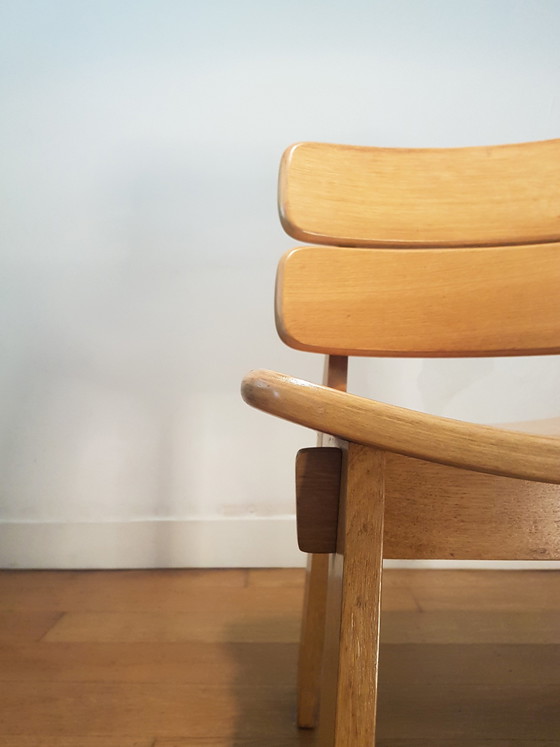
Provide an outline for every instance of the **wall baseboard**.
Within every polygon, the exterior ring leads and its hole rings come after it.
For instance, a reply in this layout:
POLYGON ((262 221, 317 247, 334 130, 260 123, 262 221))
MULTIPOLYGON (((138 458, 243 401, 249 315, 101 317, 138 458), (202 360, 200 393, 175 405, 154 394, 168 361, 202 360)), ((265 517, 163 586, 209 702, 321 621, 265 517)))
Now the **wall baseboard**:
MULTIPOLYGON (((306 565, 306 556, 297 549, 294 517, 290 515, 258 518, 206 518, 183 520, 160 520, 89 522, 0 522, 0 567, 8 569, 109 569, 142 568, 205 568, 298 567, 306 565)), ((391 560, 384 563, 387 568, 415 568, 560 569, 560 561, 526 561, 520 562, 498 561, 401 561, 391 560)))
POLYGON ((154 568, 295 567, 305 565, 305 555, 298 550, 296 541, 295 520, 292 515, 261 518, 207 518, 183 520, 158 520, 99 522, 0 522, 0 568, 69 569, 154 568))

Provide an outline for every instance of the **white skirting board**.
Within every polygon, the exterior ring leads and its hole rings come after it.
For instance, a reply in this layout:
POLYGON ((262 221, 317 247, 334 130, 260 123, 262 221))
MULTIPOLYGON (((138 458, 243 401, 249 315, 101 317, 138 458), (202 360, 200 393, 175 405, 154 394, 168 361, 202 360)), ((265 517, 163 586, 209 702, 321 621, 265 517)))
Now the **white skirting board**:
MULTIPOLYGON (((7 569, 109 569, 142 568, 208 568, 299 567, 305 565, 306 556, 297 549, 294 516, 234 518, 209 517, 186 520, 148 520, 92 522, 0 522, 0 567, 7 569)), ((560 561, 489 562, 470 561, 400 561, 385 561, 385 567, 528 569, 560 568, 560 561)))
POLYGON ((64 523, 10 522, 0 523, 0 568, 100 569, 129 568, 212 568, 245 567, 297 567, 305 564, 305 557, 297 548, 294 516, 278 516, 263 518, 230 518, 210 517, 182 520, 150 520, 64 523))

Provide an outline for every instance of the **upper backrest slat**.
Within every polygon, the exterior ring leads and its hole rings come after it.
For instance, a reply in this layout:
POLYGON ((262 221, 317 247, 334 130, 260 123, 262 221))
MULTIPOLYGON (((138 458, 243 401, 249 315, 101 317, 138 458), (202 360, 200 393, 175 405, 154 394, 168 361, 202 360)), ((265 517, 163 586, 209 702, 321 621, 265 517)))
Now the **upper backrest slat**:
POLYGON ((560 241, 560 139, 501 146, 443 149, 388 149, 308 143, 295 144, 284 153, 280 174, 279 201, 281 220, 286 231, 296 239, 313 243, 354 246, 417 247, 492 246, 554 242, 560 241))

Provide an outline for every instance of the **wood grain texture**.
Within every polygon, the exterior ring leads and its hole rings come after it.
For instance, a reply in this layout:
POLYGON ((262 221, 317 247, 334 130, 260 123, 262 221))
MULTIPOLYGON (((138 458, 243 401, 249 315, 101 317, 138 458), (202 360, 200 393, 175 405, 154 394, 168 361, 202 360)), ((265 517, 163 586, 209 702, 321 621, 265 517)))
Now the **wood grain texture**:
POLYGON ((512 431, 434 416, 382 403, 324 387, 271 371, 254 371, 244 378, 242 390, 244 399, 249 404, 279 417, 359 443, 418 458, 473 470, 530 480, 560 484, 560 438, 512 431))
MULTIPOLYGON (((317 741, 318 747, 333 747, 336 721, 338 688, 338 678, 340 651, 342 594, 344 567, 344 557, 342 551, 326 556, 320 556, 328 559, 326 610, 324 625, 324 644, 322 650, 322 661, 319 706, 319 719, 317 733, 317 741)), ((337 531, 342 532, 344 517, 341 514, 337 531)), ((346 491, 345 473, 342 491, 346 491)))
POLYGON ((375 739, 382 573, 385 475, 385 454, 380 450, 349 444, 347 458, 347 476, 344 506, 343 538, 344 572, 342 591, 341 627, 338 678, 337 711, 334 743, 336 747, 354 744, 371 745, 375 739))
MULTIPOLYGON (((316 725, 318 714, 320 691, 320 683, 325 632, 328 583, 328 557, 319 554, 309 556, 307 565, 306 584, 302 620, 299 661, 298 666, 298 691, 297 722, 300 727, 311 728, 316 725)), ((348 372, 348 358, 341 356, 325 356, 323 376, 323 385, 341 391, 346 391, 348 372)), ((319 432, 317 436, 317 446, 341 447, 332 436, 319 432)))
POLYGON ((471 246, 560 241, 560 139, 539 142, 500 146, 441 149, 410 149, 361 147, 315 143, 299 143, 286 150, 281 164, 279 186, 279 206, 282 223, 287 233, 299 240, 340 245, 395 246, 425 246, 450 245, 471 246))
MULTIPOLYGON (((215 643, 206 643, 194 640, 169 642, 162 639, 145 642, 110 642, 87 640, 76 642, 41 642, 0 647, 0 681, 25 682, 45 686, 54 682, 69 682, 78 683, 110 681, 124 683, 175 683, 227 687, 235 680, 240 662, 244 662, 244 674, 252 686, 269 686, 271 670, 283 682, 292 683, 297 656, 297 641, 288 643, 223 641, 215 643)), ((261 621, 261 630, 267 629, 267 621, 261 621)), ((99 623, 102 627, 105 621, 101 617, 99 623)), ((292 617, 297 618, 297 606, 292 617)), ((91 638, 103 638, 99 633, 91 638)))
POLYGON ((382 615, 381 636, 384 644, 427 644, 458 645, 487 644, 530 645, 537 640, 543 645, 560 646, 559 614, 557 609, 533 610, 527 608, 521 611, 496 610, 490 615, 486 611, 471 609, 450 610, 433 609, 424 611, 412 619, 408 612, 388 611, 382 615))
POLYGON ((73 683, 58 682, 39 689, 32 683, 14 683, 0 691, 0 726, 3 735, 29 735, 30 725, 22 713, 33 713, 36 723, 41 723, 43 737, 74 737, 78 746, 81 733, 113 739, 115 735, 140 738, 146 735, 172 737, 187 734, 192 738, 229 738, 237 733, 239 737, 261 739, 261 744, 266 744, 268 734, 276 732, 283 738, 294 733, 290 715, 293 707, 294 693, 292 688, 244 687, 239 682, 234 693, 229 685, 225 687, 179 684, 160 684, 156 689, 152 683, 143 684, 119 683, 83 683, 79 688, 73 683), (254 717, 243 725, 239 723, 239 703, 253 701, 255 710, 254 717))
POLYGON ((468 734, 473 741, 487 739, 489 734, 499 732, 516 747, 528 739, 529 745, 538 733, 541 739, 557 740, 560 733, 560 710, 558 704, 560 685, 540 685, 520 687, 515 681, 500 690, 481 684, 475 687, 465 684, 461 686, 442 685, 438 686, 425 682, 424 687, 420 688, 403 683, 398 693, 394 692, 387 698, 388 692, 380 691, 379 710, 383 708, 385 716, 392 725, 390 729, 379 730, 381 738, 416 739, 421 733, 426 739, 439 740, 447 739, 450 745, 454 745, 468 734))
POLYGON ((514 740, 508 739, 504 740, 488 739, 480 736, 473 740, 469 739, 455 738, 453 740, 433 738, 427 739, 418 739, 414 738, 410 739, 382 739, 378 741, 378 747, 557 747, 557 740, 552 740, 530 739, 514 740))
POLYGON ((277 588, 292 587, 303 588, 305 584, 305 575, 302 568, 264 568, 262 569, 249 569, 245 571, 247 578, 246 586, 251 587, 258 587, 277 588))
MULTIPOLYGON (((398 559, 551 560, 560 558, 560 486, 488 475, 409 458, 394 454, 387 454, 384 557, 398 559)), ((298 528, 300 550, 319 552, 335 552, 338 511, 333 510, 333 498, 322 489, 324 479, 312 479, 306 496, 298 502, 298 528)), ((333 467, 328 458, 317 458, 313 468, 321 468, 323 461, 332 472, 333 467)))
POLYGON ((483 474, 409 458, 388 453, 386 472, 385 558, 509 560, 550 560, 560 558, 560 486, 483 474))
MULTIPOLYGON (((240 643, 258 643, 264 641, 282 643, 298 642, 299 636, 299 622, 283 617, 281 609, 274 602, 271 596, 254 602, 261 612, 251 622, 246 622, 248 609, 243 607, 243 600, 248 601, 249 596, 236 596, 232 607, 210 612, 211 608, 195 609, 189 613, 160 613, 156 611, 149 613, 106 612, 92 613, 70 612, 64 615, 49 631, 44 637, 45 641, 61 643, 80 643, 91 639, 101 643, 150 643, 158 640, 169 643, 179 643, 194 639, 202 643, 214 643, 228 640, 240 643)), ((288 602, 284 609, 291 609, 295 602, 301 604, 301 593, 283 598, 288 602)))
POLYGON ((422 612, 437 611, 483 609, 490 618, 496 612, 509 612, 514 620, 515 614, 533 610, 539 612, 560 610, 560 573, 543 570, 505 571, 479 570, 399 569, 392 569, 384 574, 383 609, 387 612, 413 608, 397 608, 394 592, 407 590, 411 592, 418 605, 417 609, 422 612))
MULTIPOLYGON (((192 739, 188 738, 157 739, 152 747, 233 747, 263 747, 263 742, 259 739, 236 739, 232 742, 230 738, 223 739, 203 738, 192 739)), ((313 735, 302 733, 284 739, 279 736, 274 743, 274 747, 294 747, 294 745, 313 745, 313 735)))
POLYGON ((17 643, 31 642, 41 640, 56 624, 61 618, 60 612, 47 610, 27 611, 16 609, 0 610, 0 645, 9 645, 17 643))
POLYGON ((316 726, 318 717, 325 632, 329 567, 329 556, 324 554, 310 554, 308 558, 298 663, 297 686, 297 723, 300 728, 311 729, 316 726))
POLYGON ((8 737, 0 737, 0 747, 77 747, 78 743, 80 747, 154 747, 154 741, 150 738, 138 738, 125 736, 114 738, 103 736, 95 736, 91 737, 82 735, 69 737, 55 737, 38 735, 34 736, 18 735, 12 735, 8 737))
POLYGON ((384 496, 384 471, 385 455, 381 451, 349 443, 344 473, 345 477, 341 497, 337 550, 331 561, 331 583, 329 590, 325 666, 323 672, 325 687, 321 697, 319 735, 319 744, 323 747, 353 745, 370 745, 374 743, 377 693, 383 540, 384 496))
POLYGON ((346 391, 348 375, 348 358, 345 356, 326 356, 324 366, 323 385, 342 391, 346 391))
MULTIPOLYGON (((226 579, 222 571, 48 572, 0 572, 0 594, 5 616, 21 627, 21 634, 0 647, 0 747, 224 747, 231 744, 245 747, 315 745, 314 732, 295 728, 295 678, 297 643, 274 643, 275 632, 280 624, 298 625, 302 595, 286 605, 286 596, 271 618, 262 608, 284 589, 303 591, 304 569, 254 570, 238 574, 244 585, 231 588, 228 606, 219 603, 226 579), (195 639, 175 642, 155 641, 103 643, 105 623, 112 627, 114 613, 127 615, 131 628, 156 587, 159 602, 168 598, 167 615, 190 608, 212 620, 215 613, 211 595, 222 612, 224 631, 231 629, 231 639, 206 644, 195 639), (97 610, 96 628, 91 626, 92 640, 56 643, 35 635, 34 614, 59 617, 65 605, 75 614, 97 610), (260 628, 260 642, 236 643, 239 627, 260 628), (18 618, 20 604, 33 615, 18 618), (255 594, 254 605, 245 595, 255 594)), ((385 570, 383 584, 378 747, 551 747, 558 744, 558 696, 560 657, 560 573, 553 571, 385 570)))
MULTIPOLYGON (((462 686, 485 684, 497 690, 517 682, 527 685, 558 686, 560 663, 560 651, 557 645, 490 643, 388 643, 381 641, 379 686, 390 691, 406 683, 417 687, 429 682, 435 685, 462 686)), ((533 627, 533 641, 538 638, 538 627, 533 627)), ((500 615, 494 622, 496 626, 505 619, 500 615)))
POLYGON ((330 447, 313 447, 299 450, 296 459, 296 508, 298 547, 305 553, 331 553, 336 551, 337 530, 341 475, 342 453, 341 449, 330 447))
MULTIPOLYGON (((147 578, 144 572, 135 570, 83 571, 78 575, 73 571, 36 571, 0 570, 0 610, 24 612, 43 612, 47 609, 56 622, 62 612, 77 611, 82 612, 131 611, 152 612, 156 609, 161 612, 190 611, 194 603, 204 609, 218 598, 223 605, 232 604, 237 594, 246 595, 244 589, 250 582, 249 571, 237 569, 218 570, 209 580, 203 570, 192 569, 187 575, 182 570, 167 569, 153 570, 147 578)), ((29 630, 30 626, 24 622, 19 626, 29 630)), ((259 570, 254 573, 266 575, 266 571, 259 570)), ((268 585, 264 579, 262 586, 268 585)))
MULTIPOLYGON (((328 361, 343 360, 340 391, 346 387, 348 355, 421 356, 534 355, 560 353, 560 140, 520 145, 436 150, 362 148, 306 143, 293 146, 284 153, 280 174, 279 203, 282 223, 291 236, 327 247, 305 247, 290 251, 280 262, 276 291, 276 324, 283 341, 297 349, 328 353, 328 361)), ((356 456, 356 469, 347 469, 337 518, 334 497, 322 502, 334 510, 324 515, 319 488, 312 489, 313 500, 301 502, 302 527, 311 538, 321 537, 320 549, 331 550, 336 529, 337 551, 316 577, 318 590, 328 581, 326 640, 319 740, 320 745, 365 745, 374 743, 378 635, 383 541, 387 557, 426 558, 560 558, 558 487, 560 483, 560 420, 492 428, 412 412, 269 372, 255 372, 244 379, 243 396, 250 405, 322 432, 320 445, 348 441, 349 464, 356 456), (366 496, 357 454, 382 454, 386 465, 377 472, 387 478, 386 496, 381 478, 370 481, 378 500, 351 501, 352 486, 366 496)), ((460 688, 438 690, 439 702, 453 703, 454 718, 447 721, 424 697, 417 717, 407 721, 407 687, 392 715, 396 729, 380 730, 377 744, 445 744, 468 744, 457 713, 464 711, 465 692, 460 688)), ((321 646, 325 594, 320 594, 316 616, 307 593, 300 679, 308 689, 299 697, 308 710, 301 724, 313 725, 315 702, 313 688, 321 646), (320 633, 313 644, 312 630, 320 633)), ((505 719, 501 703, 482 688, 488 706, 477 724, 476 745, 483 745, 492 726, 505 719)), ((531 714, 530 696, 510 721, 506 736, 532 743, 533 729, 522 730, 531 714)), ((449 646, 461 638, 461 624, 444 613, 430 612, 432 624, 444 616, 440 634, 449 646)), ((544 640, 554 642, 553 610, 538 618, 544 640)), ((550 710, 556 694, 534 683, 535 701, 550 710)), ((547 741, 560 732, 560 722, 554 714, 539 737, 547 741)), ((482 619, 468 620, 484 641, 494 642, 482 619)), ((393 611, 388 636, 401 634, 398 611, 393 611)), ((426 635, 425 617, 410 637, 426 635)), ((522 631, 536 621, 524 618, 522 631)), ((520 698, 513 685, 508 695, 520 698)))
POLYGON ((276 324, 280 337, 288 346, 302 350, 340 355, 444 357, 482 355, 522 355, 560 353, 560 244, 542 244, 530 246, 456 249, 391 250, 329 247, 300 247, 286 253, 279 264, 276 293, 276 324))

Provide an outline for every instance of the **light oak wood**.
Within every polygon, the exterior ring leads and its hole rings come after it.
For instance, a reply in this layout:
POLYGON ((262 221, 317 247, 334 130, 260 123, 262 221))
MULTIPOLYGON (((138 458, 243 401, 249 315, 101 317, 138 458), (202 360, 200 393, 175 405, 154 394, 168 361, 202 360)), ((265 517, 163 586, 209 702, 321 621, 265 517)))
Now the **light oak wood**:
POLYGON ((319 734, 319 744, 323 747, 350 745, 373 745, 375 736, 383 544, 385 454, 381 451, 349 443, 347 451, 341 500, 336 554, 332 557, 329 590, 325 664, 323 672, 324 688, 321 698, 319 734))
POLYGON ((385 558, 506 560, 511 559, 538 560, 552 560, 560 558, 560 486, 484 474, 409 458, 388 453, 386 473, 385 558))
POLYGON ((285 151, 280 172, 279 195, 280 214, 285 231, 298 240, 339 245, 394 246, 473 246, 560 241, 560 139, 540 142, 500 146, 441 149, 411 149, 360 147, 314 143, 299 143, 285 151))
MULTIPOLYGON (((507 560, 513 558, 528 560, 552 560, 560 558, 560 486, 487 475, 387 453, 384 552, 386 558, 507 560)), ((306 501, 297 503, 301 550, 313 546, 317 552, 335 552, 338 513, 333 511, 332 496, 323 491, 310 489, 306 501)), ((321 486, 323 482, 319 480, 310 487, 321 486)))
POLYGON ((549 354, 560 352, 560 244, 542 244, 533 246, 457 249, 392 250, 327 247, 301 247, 286 253, 279 264, 276 293, 276 325, 281 338, 287 345, 302 350, 340 355, 448 357, 456 356, 549 354))
MULTIPOLYGON (((303 607, 298 676, 297 724, 303 728, 313 728, 317 722, 325 629, 328 582, 328 559, 325 555, 311 554, 308 558, 306 578, 306 588, 303 607)), ((325 356, 323 376, 323 385, 341 391, 346 391, 348 371, 348 358, 341 356, 325 356)), ((320 432, 317 436, 317 446, 337 447, 336 438, 320 432)))
POLYGON ((308 558, 299 650, 297 678, 297 725, 303 729, 311 729, 317 725, 323 661, 330 556, 326 554, 310 554, 308 558))
MULTIPOLYGON (((332 747, 334 743, 336 722, 338 689, 338 676, 340 656, 341 623, 342 615, 342 590, 344 567, 344 560, 342 552, 320 557, 328 559, 327 576, 327 594, 326 601, 325 630, 322 651, 322 661, 319 699, 318 703, 319 711, 319 718, 317 734, 318 747, 332 747)), ((343 525, 342 520, 338 525, 341 533, 343 525)), ((345 490, 344 485, 341 492, 345 490)))
MULTIPOLYGON (((327 373, 337 359, 345 390, 347 355, 439 356, 559 354, 560 350, 560 169, 560 140, 483 148, 424 150, 364 148, 307 143, 294 146, 284 154, 280 176, 279 200, 282 223, 291 236, 327 246, 298 248, 285 255, 279 267, 276 292, 276 322, 281 338, 293 348, 328 353, 327 373)), ((320 745, 364 745, 374 743, 379 607, 383 542, 386 557, 442 558, 559 558, 560 420, 492 427, 439 418, 364 399, 328 388, 265 371, 249 375, 242 386, 245 399, 255 407, 322 432, 319 444, 349 449, 337 517, 333 499, 314 494, 312 513, 305 499, 298 508, 300 526, 315 524, 325 550, 335 550, 326 566, 313 557, 307 585, 300 673, 300 724, 314 724, 318 662, 326 629, 319 738, 320 745), (384 481, 366 476, 359 462, 350 467, 357 453, 385 459, 384 481), (378 500, 349 500, 354 491, 363 498, 373 488, 378 500), (331 511, 320 530, 316 518, 327 505, 331 511), (326 578, 328 582, 327 621, 323 629, 326 578)), ((456 714, 463 713, 464 686, 423 689, 418 719, 408 721, 410 682, 388 710, 381 695, 381 712, 390 713, 400 726, 386 733, 381 718, 377 744, 436 744, 439 738, 462 744, 465 728, 456 714), (449 721, 439 710, 442 703, 451 704, 455 716, 449 721)), ((495 643, 490 625, 474 613, 458 615, 430 610, 406 636, 401 626, 406 610, 387 612, 382 625, 386 641, 429 641, 435 629, 448 646, 463 640, 465 623, 474 639, 468 645, 495 643)), ((483 745, 494 723, 507 721, 505 736, 531 742, 536 728, 527 727, 527 710, 553 707, 554 689, 536 684, 533 705, 510 686, 510 692, 522 705, 509 722, 498 699, 491 702, 476 723, 476 745, 483 745)), ((553 609, 538 617, 543 639, 554 645, 553 609)), ((560 722, 555 714, 540 733, 543 742, 560 733, 560 722)), ((530 615, 521 621, 519 644, 533 621, 530 615)))
POLYGON ((323 381, 323 385, 341 391, 346 391, 348 375, 348 357, 344 356, 326 356, 324 364, 323 381))
POLYGON ((245 377, 242 389, 243 397, 249 404, 279 417, 356 442, 409 456, 477 471, 558 484, 560 480, 560 438, 507 430, 434 416, 374 401, 270 371, 256 371, 245 377))

